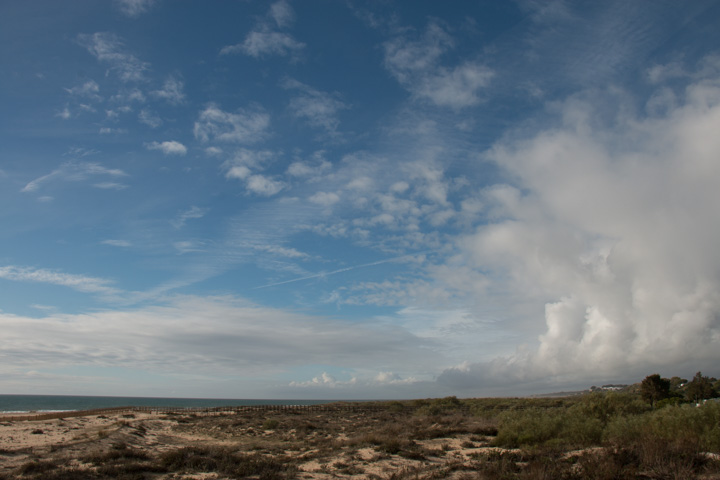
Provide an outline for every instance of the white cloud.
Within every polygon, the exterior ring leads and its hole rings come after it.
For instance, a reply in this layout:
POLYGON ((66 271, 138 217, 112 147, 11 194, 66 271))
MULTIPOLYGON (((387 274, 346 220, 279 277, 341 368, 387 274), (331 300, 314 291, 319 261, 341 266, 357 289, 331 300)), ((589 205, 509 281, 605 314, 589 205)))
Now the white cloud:
POLYGON ((196 241, 187 240, 185 241, 179 241, 174 243, 173 245, 180 255, 181 254, 192 253, 205 251, 205 248, 203 244, 196 241))
POLYGON ((200 218, 204 217, 209 210, 206 208, 201 208, 196 206, 192 206, 191 208, 178 214, 178 216, 170 223, 176 228, 181 228, 186 225, 187 220, 200 218))
POLYGON ((175 141, 169 141, 159 142, 155 141, 145 146, 150 150, 158 150, 162 151, 166 155, 184 155, 187 153, 187 149, 182 143, 175 141))
POLYGON ((313 203, 327 207, 339 202, 340 198, 336 193, 332 192, 318 192, 309 197, 309 201, 313 203))
POLYGON ((271 196, 276 194, 286 187, 286 184, 269 176, 258 173, 266 168, 267 164, 275 158, 275 153, 266 150, 262 151, 254 151, 242 148, 235 152, 234 158, 223 163, 223 168, 226 172, 225 177, 231 179, 235 179, 243 181, 247 190, 252 193, 264 196, 271 196))
MULTIPOLYGON (((720 138, 712 133, 720 129, 720 86, 715 77, 693 82, 679 95, 677 107, 647 119, 613 115, 613 124, 602 123, 592 104, 607 110, 616 101, 618 110, 625 101, 605 95, 590 94, 569 99, 562 106, 560 124, 553 124, 521 141, 499 143, 488 155, 511 177, 517 179, 517 186, 488 189, 485 201, 495 219, 458 243, 466 266, 493 274, 495 291, 504 289, 508 298, 531 303, 540 322, 524 326, 539 334, 536 341, 517 352, 487 363, 469 363, 449 370, 439 379, 454 387, 496 383, 504 377, 516 382, 551 378, 558 382, 581 382, 590 378, 627 380, 661 369, 670 373, 707 368, 720 360, 720 296, 720 262, 715 252, 720 239, 717 211, 720 200, 720 138)), ((477 296, 484 296, 485 287, 478 288, 477 296)))
POLYGON ((233 165, 227 169, 226 178, 230 178, 244 180, 248 178, 251 174, 251 170, 247 166, 243 165, 233 165))
POLYGON ((109 169, 100 165, 95 163, 68 162, 63 164, 57 169, 48 174, 31 181, 20 191, 25 192, 34 192, 38 190, 41 185, 53 181, 83 181, 92 176, 101 175, 108 175, 114 177, 128 176, 124 171, 117 169, 109 169))
POLYGON ((339 122, 336 115, 340 111, 349 107, 338 98, 339 94, 331 94, 319 91, 297 81, 293 80, 286 80, 283 84, 283 88, 291 90, 298 90, 300 94, 291 99, 289 104, 289 108, 293 115, 300 118, 305 118, 313 127, 322 128, 331 134, 336 132, 339 122))
MULTIPOLYGON (((119 92, 111 97, 111 101, 118 103, 144 103, 146 100, 144 93, 140 90, 136 88, 122 88, 119 92)), ((132 111, 132 107, 129 105, 122 105, 117 109, 125 113, 132 111)))
POLYGON ((125 248, 132 246, 133 245, 129 242, 125 240, 112 239, 109 239, 102 241, 101 244, 106 245, 125 248))
POLYGON ((94 184, 93 183, 93 187, 101 189, 110 190, 123 190, 129 187, 128 186, 128 185, 115 182, 102 182, 94 184))
POLYGON ((39 269, 30 267, 10 266, 4 266, 0 268, 0 278, 7 280, 16 281, 44 283, 67 287, 81 292, 102 294, 105 295, 115 295, 119 293, 119 290, 111 286, 111 281, 94 277, 71 274, 44 269, 39 269))
POLYGON ((281 0, 272 4, 270 8, 270 14, 273 19, 276 23, 278 27, 286 27, 290 25, 294 20, 294 12, 292 8, 289 3, 285 0, 281 0))
POLYGON ((323 372, 310 380, 304 381, 294 381, 290 382, 289 387, 296 388, 321 390, 328 389, 333 389, 354 391, 375 389, 389 386, 410 385, 420 383, 416 379, 411 377, 404 379, 398 374, 392 372, 382 371, 374 375, 368 374, 362 377, 356 376, 352 376, 346 380, 339 380, 334 376, 327 372, 323 372))
POLYGON ((488 86, 493 74, 489 68, 473 62, 469 62, 451 69, 440 68, 433 74, 420 79, 411 88, 416 96, 429 99, 438 106, 445 106, 458 109, 468 106, 476 105, 481 99, 478 93, 482 88, 488 86))
POLYGON ((100 61, 108 63, 118 74, 123 82, 144 80, 145 76, 145 72, 148 68, 148 64, 141 61, 133 55, 125 52, 123 42, 114 34, 106 32, 99 32, 92 34, 82 34, 78 35, 78 42, 100 61))
POLYGON ((324 158, 325 152, 321 150, 314 153, 311 160, 303 161, 295 161, 288 166, 286 173, 291 176, 300 178, 305 177, 312 177, 311 180, 318 180, 320 176, 332 168, 332 164, 324 158))
POLYGON ((285 56, 296 53, 304 49, 305 44, 297 41, 289 34, 280 32, 273 31, 263 28, 263 29, 252 31, 248 34, 243 43, 224 47, 220 52, 221 55, 239 53, 243 53, 252 57, 259 58, 270 55, 276 55, 285 56))
POLYGON ((266 136, 270 123, 270 115, 260 110, 253 111, 240 109, 235 113, 226 112, 211 104, 201 112, 198 119, 194 125, 194 136, 202 141, 216 140, 217 141, 248 144, 257 142, 266 136))
POLYGON ((398 374, 391 372, 379 372, 374 378, 374 382, 380 384, 411 384, 416 382, 417 380, 413 378, 408 378, 404 379, 398 374))
POLYGON ((307 258, 308 255, 293 248, 289 248, 276 245, 268 245, 265 244, 261 245, 251 245, 256 250, 262 251, 276 255, 291 258, 307 258))
POLYGON ((125 129, 121 128, 101 127, 98 132, 99 134, 104 135, 121 134, 125 134, 129 132, 125 129))
POLYGON ((354 385, 358 382, 354 377, 347 381, 339 381, 327 372, 323 372, 323 373, 315 377, 308 381, 302 382, 292 381, 289 386, 296 387, 315 387, 320 386, 333 388, 341 386, 354 385))
POLYGON ((423 36, 415 40, 402 36, 385 43, 385 65, 392 75, 417 98, 429 100, 436 105, 458 109, 478 104, 481 100, 480 91, 489 84, 494 72, 491 69, 475 61, 469 61, 451 68, 440 65, 439 61, 443 54, 454 46, 453 39, 436 23, 431 22, 423 36))
POLYGON ((122 13, 130 17, 135 17, 141 14, 146 12, 157 0, 115 0, 115 3, 122 13))
POLYGON ((98 150, 80 147, 72 147, 62 156, 70 156, 80 158, 87 156, 95 155, 100 153, 98 150))
POLYGON ((183 92, 184 83, 179 79, 171 75, 165 82, 162 88, 151 92, 151 95, 164 100, 173 105, 178 105, 184 102, 185 98, 185 94, 183 92))
POLYGON ((0 348, 4 353, 4 367, 40 369, 50 367, 110 366, 114 368, 141 369, 157 375, 197 373, 219 375, 224 382, 239 371, 246 375, 268 376, 297 366, 322 364, 329 358, 344 368, 370 368, 383 369, 385 364, 402 371, 415 366, 430 367, 439 358, 425 348, 427 343, 403 330, 371 321, 360 323, 338 322, 276 309, 261 307, 237 298, 174 297, 166 304, 137 308, 69 315, 56 314, 37 319, 0 313, 0 348))
POLYGON ((205 150, 206 155, 211 156, 217 156, 221 155, 224 151, 220 148, 216 147, 207 147, 205 150))
POLYGON ((241 148, 235 152, 232 160, 226 161, 225 166, 246 166, 255 169, 262 169, 275 158, 276 155, 272 152, 267 150, 260 150, 258 151, 241 148))
POLYGON ((56 114, 56 116, 65 120, 66 120, 72 117, 72 115, 68 107, 65 107, 65 108, 56 114))
POLYGON ((64 89, 69 93, 73 95, 90 98, 95 100, 99 100, 101 98, 98 94, 100 90, 99 85, 93 80, 89 80, 81 85, 70 88, 64 89))
POLYGON ((284 183, 263 175, 255 174, 246 178, 246 188, 253 193, 264 196, 271 196, 277 194, 285 187, 284 183))
POLYGON ((160 127, 163 123, 162 119, 158 115, 148 109, 144 109, 139 112, 138 117, 140 122, 149 126, 152 128, 156 128, 160 127))

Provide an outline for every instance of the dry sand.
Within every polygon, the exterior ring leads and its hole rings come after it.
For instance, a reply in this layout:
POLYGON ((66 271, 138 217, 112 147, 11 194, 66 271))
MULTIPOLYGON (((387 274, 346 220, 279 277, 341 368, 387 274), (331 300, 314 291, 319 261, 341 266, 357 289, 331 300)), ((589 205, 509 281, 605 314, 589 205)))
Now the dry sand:
POLYGON ((144 413, 115 414, 33 421, 19 421, 4 417, 0 422, 0 478, 115 478, 114 472, 136 471, 136 475, 125 478, 190 479, 238 478, 223 472, 221 468, 187 466, 162 466, 162 455, 188 447, 218 449, 282 464, 285 469, 262 478, 330 479, 335 478, 390 478, 393 474, 448 473, 442 478, 450 478, 462 470, 459 465, 475 462, 481 453, 489 451, 488 437, 471 432, 474 425, 456 426, 426 424, 419 428, 427 438, 410 440, 403 432, 422 419, 385 412, 252 412, 200 415, 144 413), (117 455, 112 452, 129 452, 134 454, 117 455), (102 465, 109 462, 113 468, 102 465), (461 429, 466 433, 453 433, 461 429))

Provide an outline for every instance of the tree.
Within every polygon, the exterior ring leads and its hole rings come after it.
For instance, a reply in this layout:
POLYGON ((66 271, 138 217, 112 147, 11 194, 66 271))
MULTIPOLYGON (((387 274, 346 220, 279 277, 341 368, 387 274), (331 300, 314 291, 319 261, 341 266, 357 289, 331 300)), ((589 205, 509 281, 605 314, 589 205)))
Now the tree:
POLYGON ((676 392, 680 391, 683 386, 688 383, 688 380, 677 376, 673 376, 670 380, 670 387, 672 392, 676 392))
POLYGON ((659 374, 654 374, 646 377, 642 382, 640 386, 640 391, 642 398, 650 403, 652 408, 656 404, 654 403, 670 396, 670 380, 661 378, 659 374))
POLYGON ((713 386, 712 381, 707 376, 703 376, 701 372, 697 372, 692 381, 686 385, 686 399, 695 403, 699 403, 705 399, 717 397, 718 393, 713 386))

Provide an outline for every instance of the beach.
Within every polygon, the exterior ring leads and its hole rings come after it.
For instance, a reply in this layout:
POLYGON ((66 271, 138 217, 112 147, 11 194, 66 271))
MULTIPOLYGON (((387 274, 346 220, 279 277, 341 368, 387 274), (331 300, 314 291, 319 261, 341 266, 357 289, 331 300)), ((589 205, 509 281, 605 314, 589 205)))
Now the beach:
POLYGON ((126 478, 191 479, 244 478, 234 468, 245 463, 253 466, 249 477, 324 479, 343 477, 356 478, 385 478, 397 472, 419 472, 459 471, 474 462, 473 457, 487 450, 490 438, 482 433, 490 427, 483 420, 455 417, 450 424, 429 424, 427 419, 360 405, 350 408, 274 408, 229 412, 151 412, 129 411, 112 414, 95 414, 39 420, 15 420, 21 416, 4 416, 0 422, 0 475, 11 478, 117 478, 134 473, 126 478), (411 432, 408 421, 425 428, 424 439, 409 439, 405 433, 411 432), (235 458, 235 466, 224 464, 231 463, 227 458, 235 458))

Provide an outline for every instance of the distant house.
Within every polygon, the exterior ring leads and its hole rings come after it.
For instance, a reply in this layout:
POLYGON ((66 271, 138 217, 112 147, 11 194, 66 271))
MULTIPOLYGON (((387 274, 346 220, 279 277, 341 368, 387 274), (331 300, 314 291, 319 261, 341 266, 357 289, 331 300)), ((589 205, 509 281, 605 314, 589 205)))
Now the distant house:
POLYGON ((629 385, 621 384, 607 384, 609 385, 604 385, 600 387, 594 386, 593 386, 589 389, 592 391, 619 391, 627 387, 629 385))

